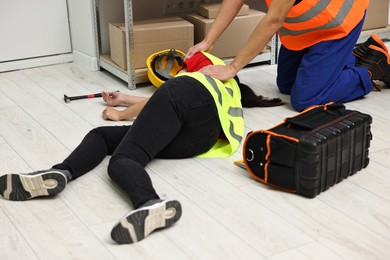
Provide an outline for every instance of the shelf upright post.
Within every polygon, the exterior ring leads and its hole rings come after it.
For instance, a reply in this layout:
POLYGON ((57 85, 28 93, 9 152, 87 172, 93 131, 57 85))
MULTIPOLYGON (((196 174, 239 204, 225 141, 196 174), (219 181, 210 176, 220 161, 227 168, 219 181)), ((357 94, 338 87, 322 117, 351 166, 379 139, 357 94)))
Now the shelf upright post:
POLYGON ((134 66, 135 62, 134 47, 133 23, 133 15, 132 0, 124 0, 125 21, 126 37, 126 46, 127 60, 127 64, 128 72, 127 70, 128 78, 128 88, 132 90, 136 88, 135 79, 135 71, 134 66))
POLYGON ((272 37, 271 42, 271 49, 270 64, 273 65, 277 63, 277 55, 279 50, 278 35, 279 34, 276 34, 272 37))
POLYGON ((99 11, 99 0, 93 0, 94 18, 95 39, 95 48, 97 63, 97 69, 100 70, 100 61, 101 47, 100 42, 101 38, 100 33, 100 25, 99 18, 100 20, 99 11))
POLYGON ((270 61, 271 65, 277 64, 276 63, 276 53, 278 45, 276 37, 277 37, 277 35, 273 35, 275 36, 272 36, 271 43, 271 59, 270 61))

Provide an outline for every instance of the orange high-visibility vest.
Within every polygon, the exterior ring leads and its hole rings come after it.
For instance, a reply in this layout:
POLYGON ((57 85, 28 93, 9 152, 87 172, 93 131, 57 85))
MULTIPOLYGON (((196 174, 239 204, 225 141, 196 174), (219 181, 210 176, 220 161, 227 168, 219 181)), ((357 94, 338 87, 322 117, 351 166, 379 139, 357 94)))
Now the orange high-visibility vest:
MULTIPOLYGON (((368 0, 303 0, 291 8, 282 26, 279 31, 279 36, 283 45, 290 50, 301 50, 322 41, 340 39, 349 34, 362 19, 370 1, 368 0)), ((272 0, 266 0, 267 5, 270 6, 272 0)))

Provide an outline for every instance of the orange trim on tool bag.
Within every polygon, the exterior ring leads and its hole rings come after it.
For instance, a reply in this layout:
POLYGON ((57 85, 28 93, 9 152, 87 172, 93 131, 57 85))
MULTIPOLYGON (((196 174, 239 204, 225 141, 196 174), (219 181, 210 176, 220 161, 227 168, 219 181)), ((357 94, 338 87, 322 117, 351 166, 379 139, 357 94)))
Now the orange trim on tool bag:
POLYGON ((260 130, 260 132, 262 132, 272 136, 283 138, 291 141, 299 143, 299 139, 293 137, 280 134, 278 134, 269 130, 260 130))
MULTIPOLYGON (((269 168, 270 162, 269 157, 271 153, 271 136, 278 137, 298 143, 299 139, 292 137, 275 133, 270 130, 287 122, 285 118, 281 123, 275 126, 269 130, 259 130, 251 132, 246 138, 247 140, 251 136, 255 134, 262 133, 267 134, 266 144, 268 149, 267 153, 265 157, 266 162, 264 166, 264 179, 263 179, 256 175, 254 173, 250 168, 246 159, 247 158, 246 151, 246 146, 247 142, 245 140, 243 147, 243 153, 244 159, 243 161, 245 165, 247 170, 253 179, 257 180, 257 181, 275 188, 296 194, 297 190, 295 189, 290 189, 273 184, 268 183, 269 168)), ((324 105, 315 105, 308 108, 299 113, 292 117, 295 117, 305 113, 316 108, 321 107, 326 111, 329 106, 335 103, 334 102, 330 102, 324 105)))
MULTIPOLYGON (((304 110, 289 118, 294 118, 308 112, 308 111, 321 107, 323 107, 324 110, 327 110, 329 106, 334 104, 334 102, 330 102, 324 105, 314 105, 304 110)), ((284 118, 282 123, 281 121, 281 123, 277 125, 272 128, 270 129, 272 129, 276 127, 286 123, 287 127, 290 128, 291 124, 287 124, 286 121, 287 121, 287 118, 284 118)))
MULTIPOLYGON (((309 107, 302 111, 298 113, 293 116, 289 117, 289 118, 293 118, 301 115, 309 111, 319 107, 324 107, 324 111, 325 109, 326 111, 327 107, 335 103, 334 102, 330 102, 324 105, 314 105, 310 107, 309 107)), ((287 119, 287 118, 284 118, 283 121, 271 128, 272 129, 281 125, 285 124, 287 119)), ((266 130, 259 130, 257 131, 254 132, 264 131, 268 131, 266 130)), ((288 126, 289 128, 289 125, 288 126)))
POLYGON ((265 157, 266 162, 264 166, 264 179, 265 183, 268 183, 268 167, 270 163, 269 157, 271 152, 270 142, 271 135, 268 135, 266 140, 267 152, 267 153, 265 157))
MULTIPOLYGON (((301 115, 309 111, 317 108, 322 107, 325 109, 323 110, 327 110, 327 107, 334 104, 334 102, 330 102, 328 103, 327 103, 323 105, 314 105, 307 108, 302 111, 291 117, 289 118, 293 118, 301 115)), ((286 117, 281 124, 278 125, 280 125, 286 122, 286 117)))
POLYGON ((336 103, 332 102, 330 102, 324 105, 322 106, 324 106, 324 110, 327 110, 328 108, 328 106, 330 106, 336 103))

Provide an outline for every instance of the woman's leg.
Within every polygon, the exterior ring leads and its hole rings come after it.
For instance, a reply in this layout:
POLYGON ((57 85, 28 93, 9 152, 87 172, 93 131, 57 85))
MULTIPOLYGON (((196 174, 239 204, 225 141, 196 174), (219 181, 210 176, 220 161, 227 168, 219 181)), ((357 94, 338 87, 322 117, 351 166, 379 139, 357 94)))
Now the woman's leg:
POLYGON ((67 170, 71 173, 72 179, 75 179, 90 171, 100 164, 103 159, 108 155, 112 155, 115 150, 131 126, 106 126, 104 127, 99 127, 92 130, 84 137, 82 141, 62 163, 53 166, 53 168, 67 170))
POLYGON ((135 121, 131 129, 126 134, 111 158, 108 171, 112 179, 127 192, 136 209, 150 200, 159 198, 154 189, 147 173, 144 168, 151 160, 157 156, 161 158, 186 158, 195 156, 209 150, 216 141, 220 133, 220 128, 217 110, 213 98, 206 88, 195 79, 188 77, 178 77, 167 82, 156 91, 135 121))
POLYGON ((40 196, 52 196, 57 194, 65 188, 67 182, 80 176, 96 167, 103 159, 107 155, 112 154, 124 135, 130 127, 124 126, 122 127, 104 127, 96 128, 89 132, 75 150, 65 159, 63 163, 55 165, 51 169, 24 174, 7 174, 0 177, 0 194, 5 198, 11 200, 25 200, 40 196))
POLYGON ((175 200, 160 200, 152 185, 150 178, 144 168, 151 159, 157 156, 168 158, 180 158, 191 157, 206 151, 216 142, 220 132, 220 126, 217 111, 212 97, 205 87, 195 80, 187 77, 180 77, 169 81, 159 88, 149 101, 135 121, 131 129, 126 135, 111 158, 108 170, 110 176, 120 187, 126 191, 136 209, 120 219, 111 232, 112 239, 121 244, 137 242, 143 239, 152 232, 157 229, 170 226, 180 219, 182 210, 180 203, 175 200))

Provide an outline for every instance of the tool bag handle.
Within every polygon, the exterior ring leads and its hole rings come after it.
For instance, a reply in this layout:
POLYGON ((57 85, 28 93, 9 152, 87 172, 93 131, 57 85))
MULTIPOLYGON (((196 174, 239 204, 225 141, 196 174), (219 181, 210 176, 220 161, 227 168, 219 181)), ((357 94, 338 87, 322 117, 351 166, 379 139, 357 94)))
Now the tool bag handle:
POLYGON ((329 103, 329 104, 311 107, 304 111, 293 117, 287 118, 285 119, 285 123, 290 127, 296 129, 309 130, 309 131, 314 129, 325 124, 325 123, 330 121, 346 114, 346 110, 344 105, 340 103, 329 103))

